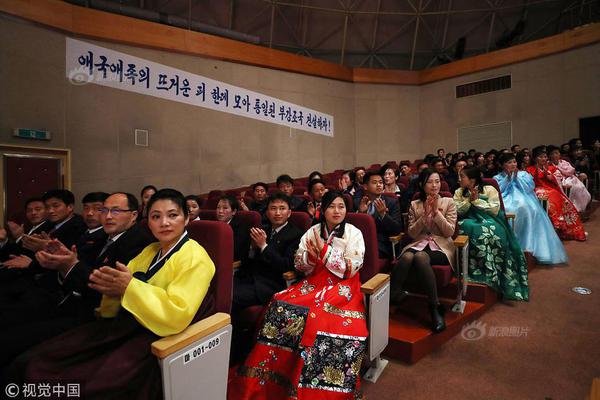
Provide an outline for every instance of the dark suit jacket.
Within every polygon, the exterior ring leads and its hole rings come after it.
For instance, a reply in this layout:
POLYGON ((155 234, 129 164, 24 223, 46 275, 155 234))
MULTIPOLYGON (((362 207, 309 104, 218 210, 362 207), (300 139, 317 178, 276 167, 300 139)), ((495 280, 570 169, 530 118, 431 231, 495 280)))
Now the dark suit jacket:
MULTIPOLYGON (((76 245, 80 237, 86 232, 87 228, 83 219, 80 215, 74 214, 72 218, 71 218, 56 230, 48 232, 50 237, 58 240, 70 249, 74 245, 76 245)), ((30 273, 34 275, 34 279, 37 281, 37 285, 52 291, 56 291, 58 287, 55 277, 56 273, 54 271, 48 270, 40 266, 37 260, 33 259, 33 261, 28 269, 30 273)))
MULTIPOLYGON (((388 211, 382 219, 376 213, 374 217, 376 227, 378 243, 379 257, 382 258, 392 258, 392 246, 389 237, 400 234, 402 231, 402 222, 399 203, 397 199, 385 196, 382 196, 386 204, 388 211)), ((360 204, 360 199, 355 199, 355 208, 357 211, 360 204)))
POLYGON ((66 222, 61 226, 57 230, 48 232, 51 237, 57 239, 63 243, 67 248, 71 248, 71 246, 76 244, 80 237, 86 232, 87 228, 83 219, 80 215, 74 214, 72 218, 66 222))
POLYGON ((102 227, 96 231, 92 233, 85 232, 79 239, 76 244, 78 256, 80 260, 89 263, 93 263, 94 261, 105 244, 107 240, 108 236, 102 227))
MULTIPOLYGON (((25 255, 33 259, 34 253, 29 250, 22 247, 22 241, 17 242, 9 241, 5 246, 0 249, 0 261, 4 261, 8 260, 10 255, 25 255)), ((48 232, 52 229, 53 223, 46 221, 34 230, 35 231, 30 232, 26 228, 25 233, 36 234, 40 234, 43 232, 48 232)))
POLYGON ((73 267, 62 282, 63 303, 59 306, 60 314, 66 314, 80 318, 84 320, 93 318, 93 309, 99 305, 101 295, 96 291, 91 289, 87 286, 89 281, 89 276, 95 269, 105 266, 115 267, 117 261, 126 264, 135 257, 149 244, 156 240, 148 234, 147 231, 136 224, 129 229, 115 242, 110 245, 103 254, 99 254, 106 241, 102 245, 96 252, 93 262, 86 262, 84 258, 80 258, 80 262, 73 267))
POLYGON ((285 288, 287 284, 281 275, 286 272, 294 269, 294 255, 299 245, 300 239, 304 232, 288 221, 288 224, 270 239, 271 229, 267 231, 268 244, 264 250, 256 249, 254 257, 249 259, 242 267, 240 272, 253 281, 257 296, 263 304, 269 301, 273 294, 285 288))
POLYGON ((301 197, 293 196, 291 198, 291 207, 290 207, 292 211, 302 211, 306 212, 307 210, 307 205, 308 203, 306 199, 301 197))
POLYGON ((229 224, 233 231, 234 251, 234 261, 245 261, 248 255, 250 244, 250 237, 249 233, 250 227, 245 223, 235 216, 234 216, 229 224))
MULTIPOLYGON (((10 270, 2 273, 3 277, 0 280, 4 285, 9 284, 9 288, 10 296, 19 296, 24 292, 30 290, 31 286, 34 282, 36 286, 45 290, 49 293, 57 293, 58 289, 58 285, 55 278, 55 272, 41 267, 35 258, 31 253, 27 254, 33 260, 28 268, 14 273, 10 270)), ((80 215, 74 214, 72 218, 70 219, 57 229, 47 231, 50 237, 57 239, 69 249, 76 244, 79 239, 87 229, 82 217, 80 215)), ((0 289, 1 292, 5 289, 0 289)), ((3 304, 5 299, 2 299, 3 304)))

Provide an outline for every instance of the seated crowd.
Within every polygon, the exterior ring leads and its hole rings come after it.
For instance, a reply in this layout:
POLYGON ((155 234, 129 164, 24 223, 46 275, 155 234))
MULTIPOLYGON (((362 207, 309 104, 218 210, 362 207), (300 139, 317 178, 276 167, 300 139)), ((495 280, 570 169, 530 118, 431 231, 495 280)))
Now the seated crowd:
POLYGON ((568 260, 561 240, 587 240, 582 221, 592 197, 587 189, 600 166, 600 142, 591 150, 583 149, 579 138, 559 147, 550 145, 527 149, 514 145, 510 149, 448 153, 441 149, 421 160, 395 162, 321 174, 318 170, 299 180, 283 174, 272 184, 258 182, 250 187, 185 197, 177 190, 144 186, 140 202, 132 193, 89 193, 82 198, 83 215, 75 214, 75 198, 69 190, 52 190, 25 203, 25 224, 10 221, 0 229, 0 335, 9 343, 0 354, 3 377, 7 382, 72 380, 85 382, 84 391, 88 398, 161 398, 159 367, 150 353, 151 341, 183 331, 190 323, 210 313, 211 292, 209 287, 216 268, 205 250, 187 234, 186 225, 208 217, 229 225, 233 233, 233 257, 238 265, 233 282, 232 317, 234 336, 232 361, 241 363, 230 383, 229 398, 328 398, 353 398, 359 390, 359 373, 368 335, 359 273, 365 254, 364 232, 347 221, 351 212, 372 216, 379 259, 390 261, 392 303, 399 306, 409 294, 406 287, 411 275, 427 296, 433 332, 445 330, 444 307, 439 301, 434 266, 443 265, 458 269, 453 236, 468 235, 468 281, 487 285, 507 300, 528 301, 529 291, 526 251, 540 264, 565 264, 568 260), (244 312, 253 306, 261 309, 258 328, 244 326, 244 312), (250 227, 243 213, 255 213, 258 224, 250 227))

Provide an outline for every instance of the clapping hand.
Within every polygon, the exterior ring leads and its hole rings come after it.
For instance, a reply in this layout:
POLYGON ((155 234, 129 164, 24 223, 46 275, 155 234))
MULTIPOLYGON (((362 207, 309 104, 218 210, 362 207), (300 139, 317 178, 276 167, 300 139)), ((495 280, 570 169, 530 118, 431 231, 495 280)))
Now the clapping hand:
POLYGON ((266 244, 267 237, 266 233, 263 229, 259 228, 254 228, 254 227, 250 229, 250 237, 254 246, 260 249, 266 244))
POLYGON ((317 230, 313 228, 314 238, 316 240, 310 239, 307 243, 308 259, 308 263, 313 266, 316 266, 316 262, 319 260, 321 251, 322 251, 324 245, 321 239, 317 230))
POLYGON ((27 235, 23 235, 22 238, 23 247, 33 252, 36 252, 45 249, 48 244, 51 240, 50 236, 45 232, 40 233, 42 234, 27 235))
POLYGON ((29 257, 24 255, 9 255, 10 259, 4 262, 3 261, 3 265, 9 269, 24 269, 28 268, 32 261, 33 260, 29 257))
POLYGON ((35 256, 42 267, 53 270, 57 270, 64 274, 74 265, 78 262, 78 258, 77 249, 75 245, 72 246, 70 251, 66 246, 56 239, 52 239, 45 249, 37 252, 35 256))
POLYGON ((471 202, 476 201, 478 198, 479 200, 479 192, 477 187, 475 187, 469 189, 470 194, 470 198, 469 196, 471 202))
POLYGON ((132 275, 127 266, 119 262, 116 262, 116 267, 112 268, 108 266, 104 266, 98 269, 94 270, 90 277, 89 287, 105 295, 112 297, 119 297, 123 296, 129 283, 132 279, 132 275))
POLYGON ((378 198, 373 201, 375 208, 376 211, 379 216, 383 218, 388 211, 388 209, 385 202, 382 198, 378 198))
POLYGON ((23 235, 24 233, 24 228, 22 224, 20 225, 12 221, 8 221, 7 225, 12 237, 15 239, 17 239, 23 235))
POLYGON ((245 203, 243 196, 242 196, 239 201, 239 205, 240 207, 243 211, 249 211, 249 209, 247 205, 245 203))
POLYGON ((368 196, 363 196, 361 199, 359 206, 358 211, 362 213, 366 213, 370 204, 370 202, 368 196))
POLYGON ((427 196, 425 207, 426 215, 431 215, 432 217, 436 214, 437 210, 437 206, 439 195, 435 194, 431 194, 427 196))
POLYGON ((310 217, 314 217, 316 209, 315 211, 315 207, 314 204, 312 201, 308 203, 307 208, 307 212, 312 216, 310 217))

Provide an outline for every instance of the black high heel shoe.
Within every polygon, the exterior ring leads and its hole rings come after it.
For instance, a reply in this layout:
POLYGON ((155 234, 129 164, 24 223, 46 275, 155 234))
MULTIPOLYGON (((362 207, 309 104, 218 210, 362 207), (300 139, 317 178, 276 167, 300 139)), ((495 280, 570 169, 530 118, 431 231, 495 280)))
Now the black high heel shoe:
POLYGON ((430 309, 432 326, 431 327, 433 332, 436 333, 442 332, 446 327, 444 319, 445 309, 442 304, 438 303, 439 304, 429 304, 430 309))

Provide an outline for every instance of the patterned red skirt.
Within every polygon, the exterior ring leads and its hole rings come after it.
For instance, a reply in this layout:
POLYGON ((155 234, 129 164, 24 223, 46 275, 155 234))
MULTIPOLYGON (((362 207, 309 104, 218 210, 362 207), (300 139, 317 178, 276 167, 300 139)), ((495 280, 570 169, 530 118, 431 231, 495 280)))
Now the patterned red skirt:
POLYGON ((264 314, 254 348, 229 385, 228 399, 359 399, 359 374, 368 336, 363 298, 360 289, 359 273, 348 279, 340 279, 321 266, 310 276, 285 290, 274 295, 264 314))

